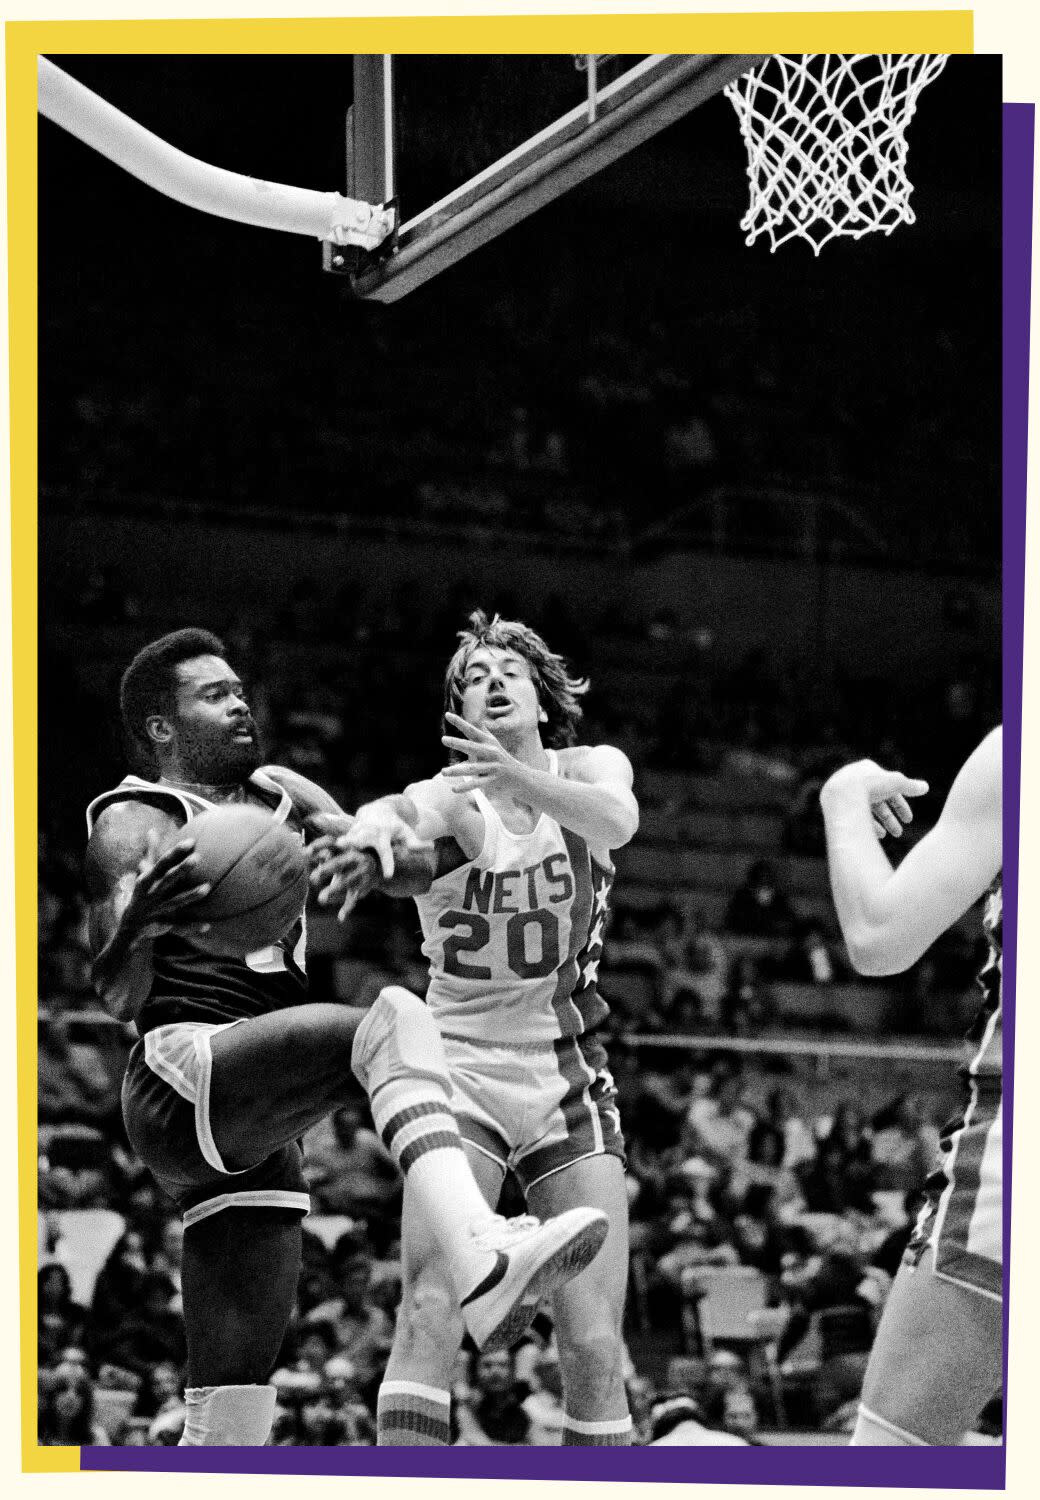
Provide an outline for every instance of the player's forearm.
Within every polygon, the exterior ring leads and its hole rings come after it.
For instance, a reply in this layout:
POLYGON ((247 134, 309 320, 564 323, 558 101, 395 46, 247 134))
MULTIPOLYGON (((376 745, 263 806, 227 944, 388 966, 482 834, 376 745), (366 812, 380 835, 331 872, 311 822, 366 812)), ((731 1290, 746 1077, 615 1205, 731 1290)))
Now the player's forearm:
POLYGON ((394 849, 394 873, 389 879, 380 881, 377 888, 394 897, 410 897, 425 894, 438 874, 436 849, 431 846, 423 849, 394 849))
POLYGON ((638 807, 634 794, 628 789, 602 783, 592 784, 569 780, 540 771, 527 770, 523 778, 522 793, 532 806, 548 815, 593 846, 612 850, 625 846, 635 834, 639 821, 638 807))
POLYGON ((878 842, 869 800, 862 786, 835 778, 826 784, 821 793, 830 880, 836 912, 851 961, 859 973, 879 975, 901 972, 919 956, 908 948, 889 888, 895 872, 878 842))
POLYGON ((411 828, 417 828, 420 816, 419 810, 414 800, 404 793, 387 795, 376 799, 358 808, 356 816, 360 821, 366 813, 387 811, 397 816, 411 828))
POLYGON ((91 978, 96 991, 110 1013, 120 1020, 133 1019, 150 993, 153 977, 152 940, 134 937, 121 922, 94 956, 91 967, 91 978))

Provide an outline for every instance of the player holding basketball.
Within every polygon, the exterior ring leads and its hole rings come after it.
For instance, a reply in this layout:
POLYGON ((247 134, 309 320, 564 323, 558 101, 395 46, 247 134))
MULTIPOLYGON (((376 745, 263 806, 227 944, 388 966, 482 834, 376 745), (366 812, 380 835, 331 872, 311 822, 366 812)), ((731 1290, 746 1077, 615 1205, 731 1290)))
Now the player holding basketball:
POLYGON ((985 925, 991 955, 980 977, 983 1002, 969 1037, 970 1054, 963 1072, 967 1087, 965 1111, 944 1132, 942 1166, 928 1182, 930 1195, 887 1303, 865 1379, 853 1445, 957 1445, 1002 1382, 1002 1095, 1001 1090, 1002 906, 1001 730, 995 730, 976 749, 957 776, 938 822, 894 870, 877 842, 886 832, 897 836, 911 815, 907 799, 927 792, 927 785, 865 761, 842 768, 821 789, 832 887, 839 920, 855 967, 866 974, 889 974, 904 970, 988 891, 985 925))
MULTIPOLYGON (((585 688, 533 630, 477 611, 446 671, 444 742, 452 761, 438 776, 360 809, 354 828, 318 841, 315 875, 324 901, 351 904, 370 884, 360 851, 367 847, 388 858, 392 831, 399 816, 438 849, 437 879, 416 900, 432 976, 427 1001, 443 1036, 452 1083, 451 1103, 476 1177, 491 1205, 497 1204, 507 1169, 513 1170, 533 1211, 544 1216, 577 1204, 595 1205, 610 1217, 608 1240, 593 1266, 554 1295, 554 1311, 564 1380, 567 1445, 629 1445, 631 1428, 622 1370, 621 1328, 627 1279, 628 1242, 623 1139, 603 1046, 591 1034, 608 1012, 596 986, 613 871, 611 852, 629 842, 639 824, 630 763, 616 748, 573 746, 585 688)), ((379 1443, 410 1444, 417 1411, 440 1411, 439 1442, 448 1444, 450 1375, 464 1329, 443 1255, 409 1182, 404 1197, 404 1298, 378 1408, 379 1443)))
MULTIPOLYGON (((186 1445, 256 1445, 268 1440, 276 1399, 268 1381, 295 1301, 307 1196, 297 1138, 346 1099, 351 1066, 368 1090, 377 1126, 406 1177, 407 1191, 436 1237, 475 1341, 492 1347, 519 1336, 545 1290, 587 1264, 607 1230, 602 1214, 573 1214, 542 1225, 493 1217, 473 1178, 448 1103, 450 1083, 437 1029, 427 1007, 402 988, 387 987, 369 1012, 309 1002, 303 970, 302 914, 285 938, 244 958, 215 950, 212 936, 189 913, 210 888, 201 879, 189 826, 196 813, 226 803, 255 803, 300 832, 308 815, 341 811, 319 787, 283 768, 260 769, 261 752, 244 693, 216 636, 184 629, 146 646, 130 664, 120 684, 123 725, 149 777, 131 776, 90 804, 87 868, 95 984, 114 1013, 133 1019, 141 1039, 132 1050, 123 1090, 124 1118, 131 1143, 184 1213, 183 1298, 188 1350, 186 1445)), ((433 856, 403 824, 388 822, 401 881, 429 885, 433 856)))

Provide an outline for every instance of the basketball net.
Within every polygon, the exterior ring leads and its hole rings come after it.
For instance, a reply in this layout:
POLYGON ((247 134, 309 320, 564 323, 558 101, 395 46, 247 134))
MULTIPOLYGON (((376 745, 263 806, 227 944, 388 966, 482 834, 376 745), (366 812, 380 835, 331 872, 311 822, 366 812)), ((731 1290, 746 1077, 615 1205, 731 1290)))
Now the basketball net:
POLYGON ((942 72, 947 55, 814 54, 795 56, 775 55, 724 89, 737 112, 748 156, 749 206, 741 222, 748 245, 767 233, 772 250, 796 236, 807 240, 816 255, 832 237, 859 237, 876 231, 888 235, 899 225, 916 221, 908 201, 913 190, 906 173, 906 131, 922 89, 942 72))

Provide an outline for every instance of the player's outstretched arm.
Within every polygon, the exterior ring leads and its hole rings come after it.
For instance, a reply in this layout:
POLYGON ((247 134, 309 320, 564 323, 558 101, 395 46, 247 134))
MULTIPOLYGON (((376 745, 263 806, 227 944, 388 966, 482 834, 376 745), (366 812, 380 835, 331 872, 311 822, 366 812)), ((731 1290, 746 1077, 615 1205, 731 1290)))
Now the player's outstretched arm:
POLYGON ((324 813, 332 815, 342 814, 343 810, 333 797, 319 785, 308 778, 286 767, 268 764, 255 772, 255 780, 274 784, 276 789, 285 789, 292 799, 294 807, 301 818, 305 820, 318 813, 324 813))
POLYGON ((318 814, 308 824, 316 837, 310 847, 311 881, 321 905, 337 907, 339 919, 343 921, 359 900, 376 889, 397 897, 415 896, 428 890, 439 870, 434 838, 443 836, 443 822, 424 793, 431 783, 419 783, 400 794, 389 795, 362 806, 355 816, 318 814))
POLYGON ((442 775, 457 794, 498 786, 506 789, 516 798, 544 812, 595 848, 614 850, 627 844, 638 830, 639 808, 632 790, 633 768, 624 753, 609 745, 561 750, 561 776, 534 769, 513 757, 488 730, 471 724, 459 716, 448 712, 445 717, 458 733, 443 736, 442 743, 465 758, 446 767, 442 775))
POLYGON ((998 728, 983 741, 958 774, 938 822, 894 870, 878 842, 876 818, 892 831, 893 808, 899 809, 899 821, 909 821, 908 797, 924 794, 926 784, 883 769, 868 760, 847 766, 830 778, 821 792, 831 884, 838 917, 853 964, 862 973, 880 975, 901 972, 911 965, 986 892, 1002 865, 1001 774, 1002 738, 998 728))
POLYGON ((88 842, 85 867, 88 896, 88 931, 92 957, 92 979, 99 996, 119 1019, 131 1019, 146 999, 152 984, 152 948, 155 938, 177 926, 188 934, 202 925, 184 921, 180 912, 209 893, 209 885, 198 881, 193 841, 188 834, 160 855, 160 844, 180 826, 172 817, 140 802, 126 801, 102 810, 88 842))

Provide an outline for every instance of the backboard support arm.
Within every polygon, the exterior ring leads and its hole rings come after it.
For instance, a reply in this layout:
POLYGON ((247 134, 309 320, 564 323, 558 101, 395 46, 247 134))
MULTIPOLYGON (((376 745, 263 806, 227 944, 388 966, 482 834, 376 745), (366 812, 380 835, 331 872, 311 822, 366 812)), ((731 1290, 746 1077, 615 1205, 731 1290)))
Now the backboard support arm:
POLYGON ((38 60, 38 111, 151 187, 189 207, 222 218, 311 237, 371 251, 391 234, 395 214, 378 203, 252 178, 206 163, 170 145, 41 56, 38 60))

